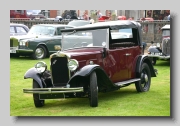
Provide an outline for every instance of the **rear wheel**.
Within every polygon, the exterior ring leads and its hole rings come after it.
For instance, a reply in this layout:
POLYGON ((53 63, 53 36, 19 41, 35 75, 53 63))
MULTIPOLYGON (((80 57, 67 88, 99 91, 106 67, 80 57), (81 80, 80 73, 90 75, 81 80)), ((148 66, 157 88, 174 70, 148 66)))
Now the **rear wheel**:
POLYGON ((137 92, 145 92, 149 90, 151 82, 151 75, 149 67, 147 64, 148 63, 143 63, 141 67, 140 75, 140 79, 142 80, 135 82, 135 85, 137 92))
MULTIPOLYGON (((39 98, 39 94, 33 94, 33 98, 35 107, 40 107, 44 106, 44 100, 40 100, 39 98)), ((40 88, 39 84, 34 80, 33 81, 33 88, 40 88)))
POLYGON ((90 106, 93 107, 97 107, 98 105, 98 90, 97 81, 97 77, 95 72, 92 72, 90 76, 90 81, 89 92, 89 96, 90 106))

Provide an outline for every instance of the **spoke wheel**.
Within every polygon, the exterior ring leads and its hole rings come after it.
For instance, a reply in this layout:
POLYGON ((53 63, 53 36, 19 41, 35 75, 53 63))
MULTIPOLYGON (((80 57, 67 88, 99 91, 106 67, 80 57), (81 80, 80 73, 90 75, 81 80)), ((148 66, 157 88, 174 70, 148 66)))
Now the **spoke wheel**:
POLYGON ((150 89, 151 79, 151 75, 149 67, 146 63, 143 63, 141 67, 140 78, 142 80, 135 82, 136 90, 139 92, 145 92, 149 90, 150 89))

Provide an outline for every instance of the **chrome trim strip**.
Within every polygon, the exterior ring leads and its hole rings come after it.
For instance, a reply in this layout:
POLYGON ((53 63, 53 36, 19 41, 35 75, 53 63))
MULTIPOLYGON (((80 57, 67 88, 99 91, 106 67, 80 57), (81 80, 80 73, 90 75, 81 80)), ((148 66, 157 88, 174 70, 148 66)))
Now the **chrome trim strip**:
POLYGON ((20 49, 19 49, 15 51, 19 52, 17 53, 28 52, 33 52, 33 50, 20 49))
POLYGON ((83 87, 79 87, 75 88, 39 88, 27 89, 23 89, 23 93, 32 93, 45 94, 60 93, 70 93, 79 92, 83 92, 83 90, 84 92, 83 87))
POLYGON ((142 80, 139 78, 135 78, 137 79, 133 79, 129 80, 116 83, 115 84, 115 85, 120 86, 126 84, 132 83, 138 81, 142 80))

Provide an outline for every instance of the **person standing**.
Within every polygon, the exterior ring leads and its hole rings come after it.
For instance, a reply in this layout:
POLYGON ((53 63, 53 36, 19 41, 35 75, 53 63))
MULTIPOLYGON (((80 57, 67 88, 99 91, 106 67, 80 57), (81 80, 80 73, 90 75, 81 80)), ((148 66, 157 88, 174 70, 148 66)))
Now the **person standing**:
POLYGON ((87 12, 84 12, 83 17, 84 20, 89 20, 89 15, 88 17, 87 12))
POLYGON ((98 18, 98 19, 102 17, 102 14, 99 9, 96 14, 98 18))

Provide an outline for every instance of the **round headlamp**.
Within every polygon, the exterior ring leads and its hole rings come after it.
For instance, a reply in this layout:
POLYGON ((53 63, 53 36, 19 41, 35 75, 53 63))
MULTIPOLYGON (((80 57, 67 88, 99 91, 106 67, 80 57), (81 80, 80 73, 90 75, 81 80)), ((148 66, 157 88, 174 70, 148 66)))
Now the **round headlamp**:
POLYGON ((20 46, 25 46, 28 41, 26 41, 20 40, 19 43, 20 46))
POLYGON ((47 66, 45 62, 42 61, 38 62, 35 66, 35 67, 39 73, 41 73, 45 72, 45 71, 47 68, 47 66))
POLYGON ((71 59, 68 63, 68 67, 70 71, 72 71, 76 70, 79 66, 79 64, 77 60, 73 59, 71 59))

